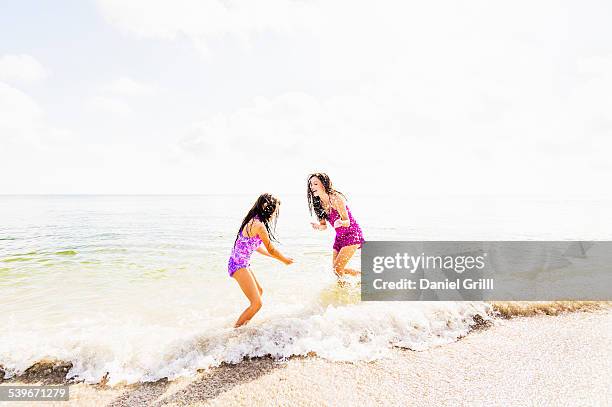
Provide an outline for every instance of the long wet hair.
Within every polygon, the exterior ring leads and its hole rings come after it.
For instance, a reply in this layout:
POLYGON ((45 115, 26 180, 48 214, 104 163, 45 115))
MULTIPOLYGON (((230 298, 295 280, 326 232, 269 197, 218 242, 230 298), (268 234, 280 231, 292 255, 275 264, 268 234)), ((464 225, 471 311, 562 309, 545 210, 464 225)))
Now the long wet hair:
POLYGON ((234 244, 235 245, 238 238, 249 221, 256 216, 257 216, 264 225, 267 231, 269 236, 272 241, 277 241, 275 234, 278 215, 272 219, 272 217, 280 203, 279 199, 271 194, 267 193, 262 193, 257 199, 252 207, 244 218, 236 236, 234 244))
POLYGON ((323 173, 313 173, 308 176, 307 181, 307 195, 309 210, 311 215, 314 213, 319 221, 328 219, 328 215, 323 208, 320 198, 315 196, 312 192, 310 186, 310 182, 313 177, 315 177, 319 179, 324 188, 326 193, 330 195, 338 194, 342 196, 346 199, 345 195, 339 191, 335 190, 332 185, 330 178, 327 174, 323 173))

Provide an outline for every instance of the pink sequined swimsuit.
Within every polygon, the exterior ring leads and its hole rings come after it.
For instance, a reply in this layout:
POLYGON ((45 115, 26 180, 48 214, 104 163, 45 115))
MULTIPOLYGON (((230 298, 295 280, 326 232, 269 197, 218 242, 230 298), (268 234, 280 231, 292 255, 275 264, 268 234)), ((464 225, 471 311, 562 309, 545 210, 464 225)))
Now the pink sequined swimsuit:
POLYGON ((242 229, 239 233, 228 262, 228 271, 230 278, 238 269, 250 267, 250 259, 251 255, 262 242, 259 236, 249 237, 243 236, 242 229))
MULTIPOLYGON (((363 235, 362 231, 358 224, 353 217, 347 204, 346 208, 350 225, 347 227, 342 226, 335 229, 336 231, 336 236, 333 247, 334 251, 339 251, 343 247, 358 244, 361 249, 361 244, 365 241, 363 235)), ((328 221, 331 225, 333 227, 335 221, 341 218, 338 212, 335 208, 332 208, 328 216, 328 221)))

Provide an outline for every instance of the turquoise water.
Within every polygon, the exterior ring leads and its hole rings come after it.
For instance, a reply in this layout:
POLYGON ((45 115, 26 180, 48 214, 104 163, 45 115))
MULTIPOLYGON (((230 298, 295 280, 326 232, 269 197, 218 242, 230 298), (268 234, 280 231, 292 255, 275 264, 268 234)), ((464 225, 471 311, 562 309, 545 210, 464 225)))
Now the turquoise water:
MULTIPOLYGON (((267 355, 284 357, 312 352, 332 360, 368 360, 384 356, 391 346, 402 346, 417 350, 452 341, 468 332, 474 314, 486 314, 490 308, 485 303, 360 303, 358 287, 338 288, 330 268, 333 231, 313 232, 304 196, 283 196, 278 227, 281 249, 296 260, 290 267, 255 254, 252 265, 264 290, 264 307, 251 323, 238 331, 230 327, 247 303, 236 282, 227 276, 227 259, 240 221, 254 201, 254 196, 205 196, 0 196, 0 326, 4 327, 0 342, 0 363, 10 375, 19 373, 40 359, 51 358, 74 363, 68 375, 94 383, 108 372, 110 383, 143 381, 182 376, 224 362, 239 362, 243 357, 267 355)), ((349 195, 351 209, 369 240, 444 239, 450 240, 611 239, 612 233, 611 202, 602 200, 574 200, 558 201, 517 198, 507 199, 443 197, 419 198, 349 195)), ((359 257, 351 262, 359 268, 359 257)))

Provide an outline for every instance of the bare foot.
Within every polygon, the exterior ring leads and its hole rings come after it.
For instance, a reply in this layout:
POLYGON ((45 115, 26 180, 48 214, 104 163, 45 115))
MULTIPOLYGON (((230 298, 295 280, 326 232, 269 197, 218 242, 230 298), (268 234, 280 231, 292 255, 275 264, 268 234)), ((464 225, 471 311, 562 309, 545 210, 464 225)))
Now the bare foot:
POLYGON ((350 269, 344 269, 344 273, 353 276, 358 276, 362 273, 361 272, 356 270, 350 269))

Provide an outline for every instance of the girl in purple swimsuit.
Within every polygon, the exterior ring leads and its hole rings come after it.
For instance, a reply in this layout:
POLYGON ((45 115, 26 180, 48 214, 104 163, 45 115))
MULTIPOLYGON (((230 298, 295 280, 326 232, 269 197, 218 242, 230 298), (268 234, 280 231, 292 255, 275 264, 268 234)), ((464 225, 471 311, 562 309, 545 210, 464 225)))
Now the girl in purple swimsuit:
POLYGON ((325 230, 327 226, 326 221, 336 230, 336 236, 333 247, 333 269, 338 277, 345 274, 354 275, 360 275, 359 271, 345 267, 354 254, 361 246, 364 241, 362 230, 353 217, 346 203, 346 199, 343 194, 333 188, 329 175, 322 173, 309 174, 307 185, 307 194, 310 213, 315 213, 319 222, 310 223, 315 230, 325 230))
POLYGON ((293 259, 286 257, 272 245, 271 240, 277 241, 273 233, 279 211, 280 201, 270 194, 264 193, 257 200, 244 219, 237 234, 233 249, 228 262, 228 270, 229 276, 235 278, 250 302, 249 306, 243 312, 235 323, 235 328, 245 324, 260 310, 262 303, 261 297, 263 292, 250 266, 250 257, 254 250, 264 255, 275 258, 288 265, 293 263, 293 259), (270 224, 274 224, 271 230, 270 224), (264 247, 261 247, 262 242, 264 247))

